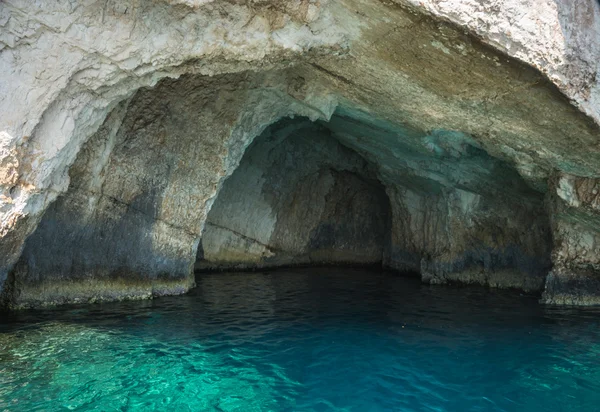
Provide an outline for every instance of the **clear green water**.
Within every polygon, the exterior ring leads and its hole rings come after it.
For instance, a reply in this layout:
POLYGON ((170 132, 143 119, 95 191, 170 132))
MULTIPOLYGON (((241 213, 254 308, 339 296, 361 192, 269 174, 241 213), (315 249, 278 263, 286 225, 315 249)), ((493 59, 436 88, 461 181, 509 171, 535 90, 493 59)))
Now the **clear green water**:
POLYGON ((311 269, 258 273, 204 275, 198 278, 198 288, 186 296, 135 302, 66 307, 5 315, 0 322, 0 411, 150 411, 502 411, 600 411, 600 309, 559 309, 539 306, 535 297, 480 288, 427 287, 412 279, 358 270, 311 269))

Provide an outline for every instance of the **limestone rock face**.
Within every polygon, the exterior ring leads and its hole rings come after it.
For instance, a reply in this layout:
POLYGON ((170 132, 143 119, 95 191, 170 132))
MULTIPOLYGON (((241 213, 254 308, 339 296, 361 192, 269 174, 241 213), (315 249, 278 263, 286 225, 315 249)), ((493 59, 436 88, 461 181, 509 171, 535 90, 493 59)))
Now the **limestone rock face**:
POLYGON ((600 227, 600 207, 598 192, 600 183, 599 179, 583 178, 563 174, 556 177, 553 181, 553 190, 548 195, 552 219, 554 248, 552 257, 554 265, 547 279, 543 300, 548 303, 576 305, 598 304, 600 293, 600 227))
POLYGON ((390 223, 389 201, 384 188, 367 162, 355 152, 341 145, 323 125, 317 125, 307 120, 281 121, 263 133, 247 151, 239 166, 224 184, 207 218, 205 229, 202 235, 199 260, 196 266, 200 269, 248 268, 318 263, 381 263, 388 246, 387 240, 390 223))
POLYGON ((0 298, 4 305, 18 307, 75 301, 109 300, 185 292, 193 283, 193 268, 198 254, 201 267, 258 266, 320 262, 378 262, 397 269, 417 271, 429 283, 458 281, 542 291, 546 303, 600 304, 600 219, 598 191, 600 187, 600 4, 594 0, 509 0, 494 2, 478 0, 321 0, 244 2, 174 0, 81 2, 8 0, 0 4, 0 298), (284 137, 283 124, 300 126, 284 137))
POLYGON ((275 120, 292 112, 313 115, 314 109, 303 107, 301 103, 287 101, 286 95, 268 87, 272 74, 252 76, 189 77, 161 83, 157 89, 141 91, 111 112, 103 126, 85 144, 70 171, 70 186, 67 192, 49 207, 34 233, 30 236, 9 280, 12 289, 11 304, 15 306, 34 306, 45 303, 85 300, 107 300, 137 296, 141 289, 144 296, 183 293, 194 283, 191 274, 200 236, 210 204, 223 179, 235 166, 230 157, 241 156, 250 139, 275 120))

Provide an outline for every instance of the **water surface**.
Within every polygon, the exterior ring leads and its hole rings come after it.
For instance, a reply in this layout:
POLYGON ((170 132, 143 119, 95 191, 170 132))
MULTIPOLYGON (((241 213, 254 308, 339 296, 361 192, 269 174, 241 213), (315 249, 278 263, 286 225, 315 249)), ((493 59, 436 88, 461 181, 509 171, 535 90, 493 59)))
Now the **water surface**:
POLYGON ((600 411, 600 309, 553 308, 539 305, 536 297, 476 287, 429 287, 412 278, 355 269, 312 269, 259 273, 205 274, 198 277, 198 287, 188 295, 144 301, 64 307, 3 315, 0 321, 0 411, 145 411, 152 410, 195 411, 591 411, 600 411))

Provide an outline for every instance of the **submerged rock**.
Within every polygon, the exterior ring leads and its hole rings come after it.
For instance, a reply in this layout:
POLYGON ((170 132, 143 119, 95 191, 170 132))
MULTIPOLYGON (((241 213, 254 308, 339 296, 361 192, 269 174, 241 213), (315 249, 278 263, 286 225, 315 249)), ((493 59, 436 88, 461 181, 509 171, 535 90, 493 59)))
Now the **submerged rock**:
POLYGON ((361 0, 278 2, 177 1, 155 0, 126 5, 115 1, 82 4, 14 1, 0 4, 0 230, 0 299, 5 306, 20 307, 82 300, 115 299, 181 293, 193 285, 193 268, 257 267, 313 263, 376 263, 400 270, 418 271, 427 283, 465 282, 542 291, 545 303, 600 304, 600 107, 598 67, 600 60, 600 5, 595 1, 506 0, 501 3, 361 0))

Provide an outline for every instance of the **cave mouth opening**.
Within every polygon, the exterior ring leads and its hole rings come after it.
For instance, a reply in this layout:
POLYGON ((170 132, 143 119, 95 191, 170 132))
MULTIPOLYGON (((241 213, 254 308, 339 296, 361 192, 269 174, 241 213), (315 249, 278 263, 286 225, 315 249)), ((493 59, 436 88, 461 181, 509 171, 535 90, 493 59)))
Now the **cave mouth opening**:
POLYGON ((346 101, 336 103, 335 112, 321 111, 247 84, 231 89, 225 86, 235 77, 188 77, 160 82, 154 89, 143 89, 114 109, 96 133, 84 144, 69 171, 70 187, 46 211, 34 232, 30 235, 11 274, 9 304, 14 307, 34 307, 49 303, 112 300, 186 293, 194 284, 194 271, 215 271, 317 265, 374 265, 404 273, 418 274, 428 283, 462 282, 540 291, 551 265, 552 236, 542 188, 535 188, 523 179, 514 166, 489 153, 471 135, 452 130, 424 130, 393 122, 346 101))
POLYGON ((418 275, 426 283, 472 283, 539 293, 551 268, 552 239, 548 214, 544 205, 544 192, 524 180, 515 167, 491 155, 467 134, 447 130, 419 131, 377 120, 364 113, 348 108, 338 108, 329 121, 311 122, 307 117, 285 118, 271 125, 249 145, 238 166, 224 182, 208 213, 199 244, 194 268, 196 272, 263 269, 292 266, 343 265, 372 265, 409 275, 418 275))
POLYGON ((342 265, 382 267, 387 258, 391 232, 391 209, 385 186, 379 179, 377 167, 352 149, 342 144, 327 127, 327 123, 313 122, 304 117, 282 119, 269 127, 250 144, 236 169, 224 182, 208 214, 199 244, 195 272, 285 267, 289 266, 342 265))

